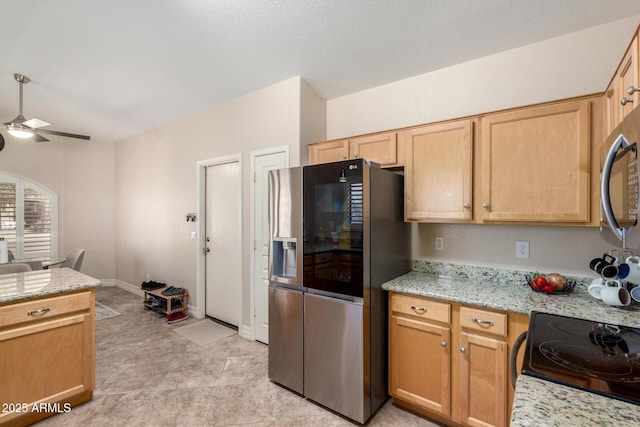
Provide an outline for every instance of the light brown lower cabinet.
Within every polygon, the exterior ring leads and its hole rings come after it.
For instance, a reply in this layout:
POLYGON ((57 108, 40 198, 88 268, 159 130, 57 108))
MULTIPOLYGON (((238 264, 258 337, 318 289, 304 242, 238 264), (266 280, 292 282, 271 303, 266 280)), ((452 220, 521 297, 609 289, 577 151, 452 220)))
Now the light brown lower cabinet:
POLYGON ((1 407, 0 426, 23 426, 58 413, 69 412, 71 407, 91 399, 95 384, 95 289, 67 294, 0 306, 0 402, 1 407))
POLYGON ((508 426, 513 395, 510 382, 508 362, 510 349, 517 336, 528 328, 528 315, 509 313, 391 292, 390 302, 389 373, 390 393, 395 403, 442 423, 450 425, 487 426, 508 426))

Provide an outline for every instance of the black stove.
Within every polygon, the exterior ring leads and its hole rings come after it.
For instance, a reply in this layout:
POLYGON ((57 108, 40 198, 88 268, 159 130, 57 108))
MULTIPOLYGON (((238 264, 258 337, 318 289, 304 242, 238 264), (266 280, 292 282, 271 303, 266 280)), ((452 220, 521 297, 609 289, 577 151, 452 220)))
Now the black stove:
POLYGON ((538 312, 533 312, 530 321, 522 373, 640 405, 640 329, 538 312))

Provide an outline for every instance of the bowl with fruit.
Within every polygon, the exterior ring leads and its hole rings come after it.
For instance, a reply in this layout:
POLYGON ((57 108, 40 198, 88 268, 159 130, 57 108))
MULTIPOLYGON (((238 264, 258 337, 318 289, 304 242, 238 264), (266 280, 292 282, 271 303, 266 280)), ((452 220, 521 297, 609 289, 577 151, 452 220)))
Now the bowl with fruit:
POLYGON ((536 272, 534 273, 525 275, 527 285, 531 287, 535 291, 550 294, 567 294, 573 291, 576 285, 575 281, 568 279, 557 273, 541 274, 536 272))

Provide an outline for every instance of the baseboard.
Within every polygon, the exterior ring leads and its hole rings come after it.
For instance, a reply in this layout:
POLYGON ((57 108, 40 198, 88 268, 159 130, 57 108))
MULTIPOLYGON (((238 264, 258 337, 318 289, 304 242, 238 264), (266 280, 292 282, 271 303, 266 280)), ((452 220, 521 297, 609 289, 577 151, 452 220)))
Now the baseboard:
POLYGON ((238 334, 239 336, 248 340, 254 340, 252 332, 250 326, 242 325, 238 327, 238 334))
POLYGON ((103 286, 115 286, 116 284, 116 279, 100 279, 100 285, 103 286))
POLYGON ((115 286, 129 292, 142 297, 144 296, 144 291, 138 286, 133 285, 129 283, 116 279, 114 279, 114 286, 115 286))

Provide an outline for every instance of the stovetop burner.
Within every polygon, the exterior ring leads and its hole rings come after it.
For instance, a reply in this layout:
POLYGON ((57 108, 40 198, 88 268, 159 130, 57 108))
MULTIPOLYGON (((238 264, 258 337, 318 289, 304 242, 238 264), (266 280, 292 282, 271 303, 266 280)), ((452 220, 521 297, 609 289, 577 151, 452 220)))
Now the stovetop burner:
POLYGON ((610 324, 606 324, 556 315, 534 312, 531 317, 527 340, 527 345, 523 369, 523 373, 539 377, 634 403, 640 404, 640 329, 610 324))

